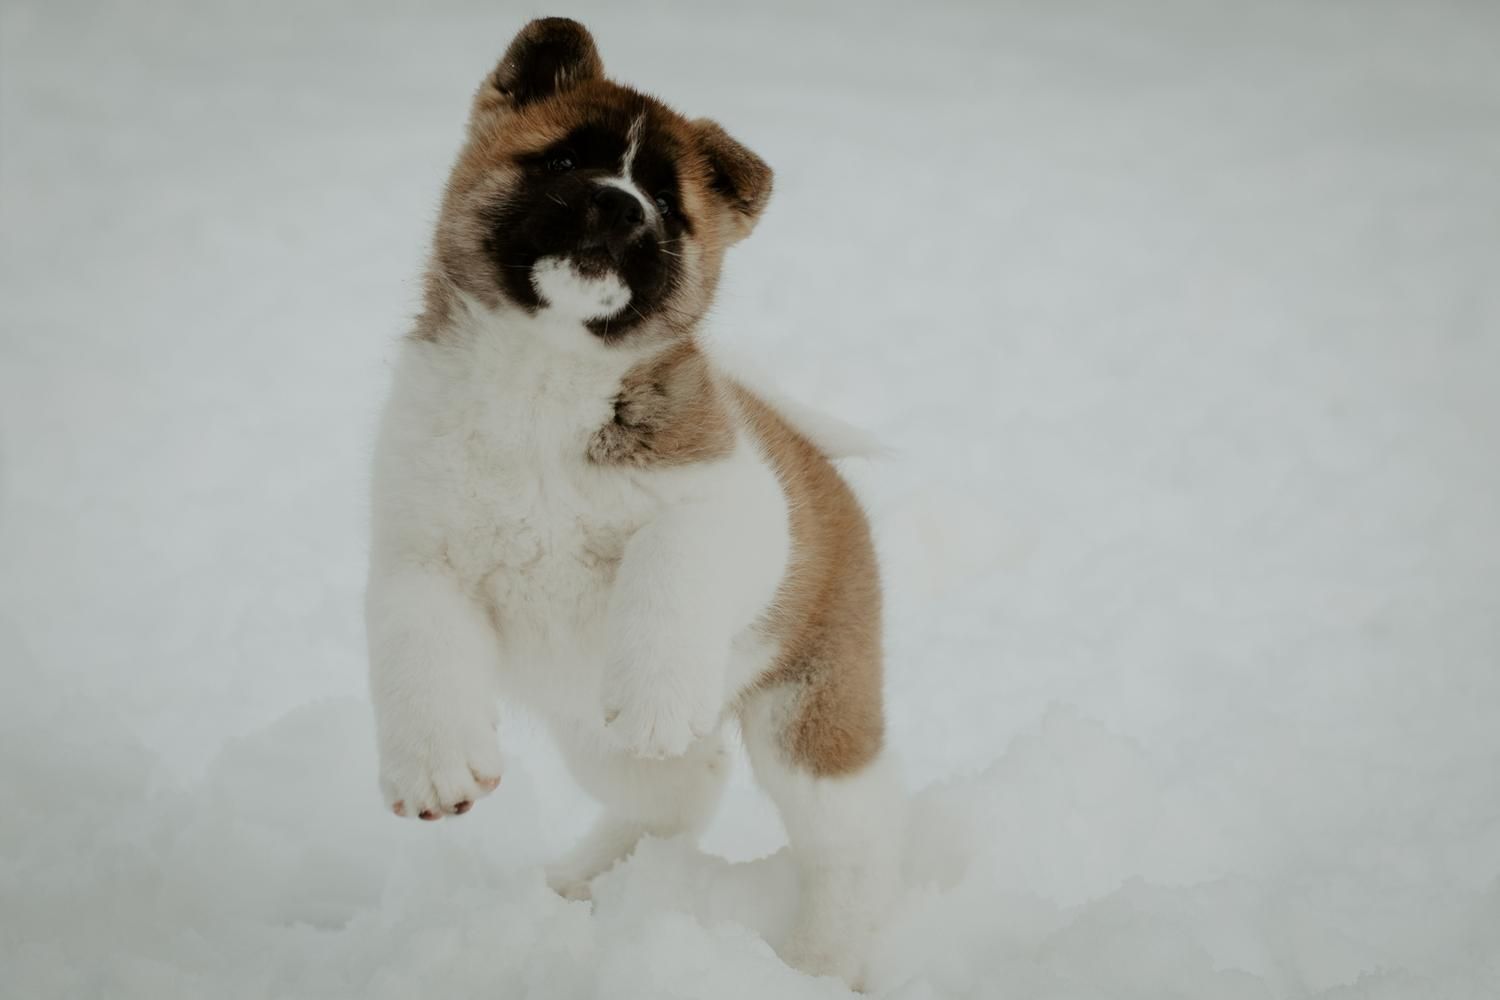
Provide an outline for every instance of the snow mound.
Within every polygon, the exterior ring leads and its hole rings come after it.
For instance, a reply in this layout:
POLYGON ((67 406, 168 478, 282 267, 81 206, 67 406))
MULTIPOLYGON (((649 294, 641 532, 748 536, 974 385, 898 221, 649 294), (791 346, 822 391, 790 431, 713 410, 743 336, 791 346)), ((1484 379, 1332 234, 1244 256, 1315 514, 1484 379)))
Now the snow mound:
MULTIPOLYGON (((11 809, 0 826, 0 897, 8 996, 363 997, 449 996, 823 998, 849 995, 839 983, 802 976, 781 964, 772 947, 789 926, 796 882, 786 853, 731 864, 684 841, 646 841, 632 858, 598 880, 593 904, 562 900, 545 887, 540 864, 562 845, 537 817, 544 812, 536 784, 510 780, 470 816, 430 826, 385 816, 374 793, 367 705, 343 698, 307 706, 225 747, 199 780, 184 786, 163 782, 148 753, 114 725, 103 706, 71 702, 66 725, 85 739, 76 755, 30 760, 15 801, 44 805, 51 821, 37 824, 11 809)), ((1258 876, 1233 869, 1235 832, 1216 795, 1161 778, 1132 743, 1064 707, 1045 715, 982 773, 920 791, 905 860, 906 890, 872 957, 869 993, 897 998, 980 997, 1080 998, 1474 997, 1492 996, 1500 890, 1437 892, 1370 868, 1258 876)), ((11 745, 40 745, 62 702, 19 714, 12 703, 4 721, 11 745)))

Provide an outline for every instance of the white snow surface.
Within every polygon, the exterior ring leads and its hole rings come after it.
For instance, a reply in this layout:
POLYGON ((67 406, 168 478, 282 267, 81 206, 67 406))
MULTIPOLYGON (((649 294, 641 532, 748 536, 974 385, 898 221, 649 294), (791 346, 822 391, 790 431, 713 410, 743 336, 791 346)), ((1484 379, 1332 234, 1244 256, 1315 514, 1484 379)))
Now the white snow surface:
POLYGON ((617 76, 724 123, 778 169, 770 214, 730 259, 712 335, 774 376, 782 391, 874 432, 891 453, 848 464, 876 524, 887 583, 891 735, 915 801, 902 900, 873 957, 868 992, 879 997, 1128 1000, 1489 998, 1500 995, 1500 40, 1500 6, 1479 1, 1210 3, 1175 0, 830 5, 657 2, 550 10, 500 3, 37 3, 5 3, 0 36, 0 989, 3 997, 802 998, 845 996, 842 985, 790 972, 773 954, 795 891, 778 821, 742 769, 704 843, 651 842, 599 883, 595 907, 550 895, 539 871, 592 817, 531 722, 511 716, 502 735, 512 764, 499 791, 462 819, 424 825, 389 817, 376 791, 360 617, 369 447, 395 341, 414 313, 430 224, 472 88, 528 16, 566 12, 589 23, 617 76))

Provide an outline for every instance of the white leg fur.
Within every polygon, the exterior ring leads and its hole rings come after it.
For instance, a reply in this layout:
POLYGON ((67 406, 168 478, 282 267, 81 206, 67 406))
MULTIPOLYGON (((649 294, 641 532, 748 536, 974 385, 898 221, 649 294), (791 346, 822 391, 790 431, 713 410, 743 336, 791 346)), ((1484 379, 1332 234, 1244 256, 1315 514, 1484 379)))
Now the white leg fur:
POLYGON ((497 640, 484 613, 465 596, 452 578, 440 571, 409 567, 372 575, 366 599, 371 692, 375 713, 382 789, 388 805, 409 816, 452 812, 464 802, 472 803, 492 789, 504 770, 496 739, 497 703, 494 681, 497 659, 497 640))
POLYGON ((756 778, 779 807, 799 877, 799 901, 793 925, 780 951, 787 963, 810 974, 835 976, 857 988, 875 930, 885 915, 897 889, 899 854, 905 833, 905 800, 892 762, 887 752, 854 775, 819 778, 787 760, 781 737, 792 700, 788 691, 774 690, 755 695, 741 713, 746 745, 756 778))
POLYGON ((568 766, 582 787, 603 804, 604 812, 578 845, 547 869, 548 882, 555 891, 570 898, 588 898, 590 881, 629 855, 643 835, 665 837, 699 833, 708 822, 719 799, 730 767, 719 733, 695 743, 682 756, 666 760, 644 760, 600 746, 598 741, 579 734, 559 733, 558 742, 568 766))
POLYGON ((639 757, 679 756, 696 741, 718 728, 724 707, 733 696, 726 673, 732 639, 752 622, 774 595, 785 565, 788 547, 785 504, 773 475, 756 454, 743 447, 723 462, 713 492, 666 508, 629 540, 610 595, 606 625, 606 661, 602 687, 603 715, 608 733, 619 748, 639 757))

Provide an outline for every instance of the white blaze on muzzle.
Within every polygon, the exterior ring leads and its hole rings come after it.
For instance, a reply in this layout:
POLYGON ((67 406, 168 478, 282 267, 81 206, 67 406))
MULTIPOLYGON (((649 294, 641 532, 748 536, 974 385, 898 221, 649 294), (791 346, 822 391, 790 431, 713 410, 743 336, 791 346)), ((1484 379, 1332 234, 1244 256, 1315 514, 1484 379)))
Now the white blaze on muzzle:
POLYGON ((572 260, 561 256, 548 256, 538 260, 532 267, 531 280, 533 287, 549 308, 584 321, 612 316, 624 309, 631 301, 631 292, 628 286, 612 268, 595 275, 584 275, 572 260))

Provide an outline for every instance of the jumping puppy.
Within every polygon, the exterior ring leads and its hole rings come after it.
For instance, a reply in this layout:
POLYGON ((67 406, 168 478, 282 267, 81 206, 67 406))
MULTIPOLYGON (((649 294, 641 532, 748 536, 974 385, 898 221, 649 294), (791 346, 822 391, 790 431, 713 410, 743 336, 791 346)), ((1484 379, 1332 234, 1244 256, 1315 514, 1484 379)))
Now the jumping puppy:
POLYGON ((893 890, 902 800, 882 750, 880 587, 867 524, 857 501, 816 442, 763 401, 713 368, 693 339, 714 294, 726 248, 750 233, 771 194, 772 170, 713 121, 687 119, 655 99, 606 79, 591 35, 569 19, 541 19, 525 26, 474 97, 467 135, 442 202, 420 318, 401 348, 376 450, 367 621, 382 790, 395 814, 429 820, 463 814, 501 780, 497 702, 524 703, 546 720, 574 776, 604 807, 595 828, 548 872, 559 893, 586 897, 590 881, 630 853, 641 836, 695 833, 709 820, 727 771, 721 728, 738 715, 756 777, 778 804, 802 881, 798 917, 782 954, 800 969, 856 982, 870 934, 893 890))

